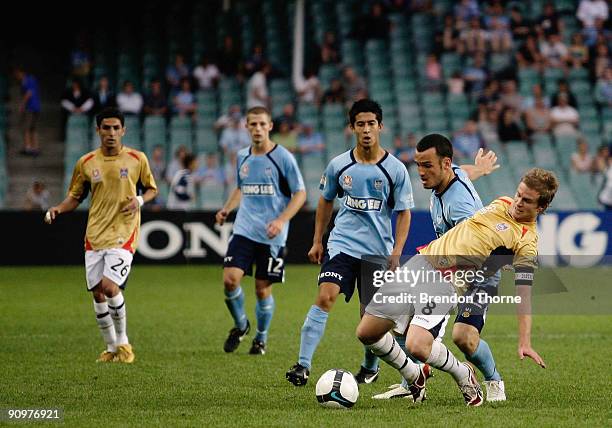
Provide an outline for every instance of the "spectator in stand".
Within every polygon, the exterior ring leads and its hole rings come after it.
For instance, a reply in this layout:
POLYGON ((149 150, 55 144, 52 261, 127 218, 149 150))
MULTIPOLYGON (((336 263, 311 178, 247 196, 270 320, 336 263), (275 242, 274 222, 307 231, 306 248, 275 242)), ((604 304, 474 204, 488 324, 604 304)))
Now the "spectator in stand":
POLYGON ((442 47, 445 52, 454 52, 458 50, 459 46, 459 31, 455 22, 453 15, 447 14, 444 18, 444 26, 442 32, 442 47))
POLYGON ((484 52, 477 52, 474 56, 472 65, 468 65, 463 72, 463 78, 467 85, 467 91, 473 98, 477 98, 479 96, 483 89, 489 73, 484 64, 484 52))
POLYGON ((542 101, 545 107, 550 107, 550 103, 548 99, 543 92, 542 85, 539 83, 532 84, 531 95, 524 97, 521 109, 524 113, 525 112, 534 107, 537 99, 542 97, 542 101))
POLYGON ((247 110, 257 106, 261 106, 269 108, 270 102, 270 98, 268 94, 267 77, 271 71, 271 65, 265 61, 256 72, 252 75, 247 84, 247 110))
POLYGON ((218 82, 221 76, 219 69, 215 63, 211 61, 210 57, 206 54, 203 54, 199 65, 194 69, 193 74, 194 79, 197 81, 198 86, 198 90, 202 90, 204 91, 211 90, 217 87, 218 82))
POLYGON ((612 39, 612 31, 611 31, 605 27, 605 21, 596 17, 594 27, 584 28, 583 27, 582 34, 585 40, 585 44, 591 49, 595 47, 598 42, 602 42, 607 44, 608 41, 612 39))
POLYGON ((173 99, 173 112, 181 117, 194 117, 194 113, 196 112, 197 106, 195 95, 191 89, 191 83, 189 78, 182 78, 180 82, 180 90, 178 91, 173 99))
POLYGON ((250 135, 245 127, 241 125, 242 115, 238 113, 231 116, 230 125, 223 129, 219 140, 219 144, 225 154, 226 158, 229 158, 232 154, 236 154, 242 148, 247 147, 251 144, 250 135))
POLYGON ((589 63, 589 51, 588 47, 584 42, 582 34, 577 32, 572 35, 572 40, 570 45, 568 49, 569 53, 568 58, 568 66, 575 68, 580 68, 587 67, 589 63))
POLYGON ((515 57, 520 68, 526 68, 533 67, 540 71, 544 60, 542 55, 539 49, 536 38, 533 34, 529 34, 526 38, 524 42, 516 52, 515 57))
POLYGON ((518 93, 516 84, 516 80, 507 80, 502 83, 502 93, 500 99, 502 106, 511 108, 515 116, 514 120, 518 121, 521 112, 521 108, 523 104, 523 97, 518 93))
POLYGON ((89 92, 82 87, 81 81, 77 79, 73 79, 70 88, 65 91, 62 97, 61 104, 64 110, 68 114, 86 114, 93 108, 94 102, 89 92))
POLYGON ((368 13, 357 18, 352 32, 352 36, 362 41, 370 39, 387 39, 390 31, 390 22, 383 8, 382 3, 375 1, 377 2, 372 3, 368 13))
POLYGON ((589 152, 589 148, 588 144, 585 139, 581 137, 577 139, 576 146, 577 149, 576 152, 572 153, 571 157, 572 171, 580 173, 588 173, 592 172, 593 162, 593 157, 589 152))
POLYGON ((253 47, 250 56, 246 59, 245 64, 245 70, 247 75, 251 75, 262 68, 262 67, 266 61, 266 56, 265 58, 263 47, 261 43, 256 43, 253 47))
POLYGON ((592 169, 593 174, 601 174, 605 173, 608 165, 608 161, 610 158, 609 146, 605 144, 601 144, 598 148, 593 160, 592 169))
POLYGON ((134 89, 134 85, 130 80, 126 80, 123 85, 122 91, 118 93, 116 100, 117 100, 117 105, 120 111, 125 115, 138 116, 141 112, 144 104, 142 95, 134 89))
POLYGON ((166 96, 162 89, 162 84, 160 79, 153 79, 150 84, 150 91, 145 95, 143 111, 146 116, 157 116, 166 117, 168 110, 168 104, 166 96))
POLYGON ((485 145, 497 143, 499 142, 498 128, 499 116, 499 110, 494 106, 489 106, 482 104, 479 107, 477 128, 485 143, 485 145))
POLYGON ((293 103, 288 103, 283 106, 281 115, 274 118, 272 122, 277 124, 284 123, 288 124, 291 130, 299 130, 299 122, 296 116, 295 109, 293 103))
POLYGON ((27 191, 25 200, 25 204, 24 208, 29 211, 36 210, 41 211, 45 211, 51 206, 49 202, 50 194, 45 185, 41 180, 35 179, 32 184, 32 187, 27 191))
POLYGON ((227 183, 224 169, 219 164, 219 155, 216 153, 207 153, 205 156, 205 165, 198 170, 197 175, 201 183, 199 184, 211 186, 224 187, 227 183))
POLYGON ((442 81, 442 67, 435 54, 428 54, 425 65, 426 89, 433 91, 438 91, 441 89, 442 81))
POLYGON ((37 79, 31 74, 27 73, 23 67, 16 67, 14 74, 15 78, 19 84, 22 96, 19 103, 19 112, 22 116, 23 136, 23 147, 20 151, 20 154, 31 156, 37 156, 40 152, 39 144, 37 136, 37 124, 41 109, 41 102, 38 83, 37 79))
POLYGON ((346 91, 346 98, 345 102, 352 105, 353 102, 357 101, 363 97, 364 91, 367 95, 367 88, 365 80, 355 72, 354 68, 348 66, 343 69, 343 85, 346 91))
POLYGON ((501 109, 500 84, 498 80, 494 79, 489 79, 486 83, 484 89, 478 98, 477 101, 479 105, 484 105, 488 108, 494 108, 499 112, 501 109))
MULTIPOLYGON (((153 175, 158 186, 161 187, 162 183, 168 183, 166 180, 166 169, 165 148, 161 145, 156 145, 153 149, 149 158, 150 168, 153 175)), ((149 208, 153 210, 158 210, 165 206, 165 202, 160 192, 159 191, 155 198, 151 201, 153 205, 149 208)))
POLYGON ((512 48, 512 34, 506 25, 505 25, 500 17, 495 16, 491 17, 491 21, 488 33, 488 39, 491 51, 499 53, 509 52, 512 48))
POLYGON ((416 151, 417 139, 415 133, 409 133, 406 138, 406 140, 402 139, 401 135, 396 135, 394 139, 394 150, 393 155, 397 158, 402 162, 407 169, 414 163, 414 158, 416 151))
POLYGON ((220 132, 225 128, 230 126, 235 117, 240 116, 240 125, 243 129, 246 125, 246 119, 242 116, 241 107, 239 104, 229 105, 228 111, 220 116, 215 122, 213 126, 215 131, 220 132))
POLYGON ((459 47, 458 52, 463 55, 468 55, 472 56, 476 55, 480 52, 485 52, 487 47, 486 41, 487 39, 487 34, 485 30, 481 28, 480 18, 475 17, 470 20, 469 25, 460 32, 459 39, 459 47))
POLYGON ((187 153, 183 159, 182 168, 175 173, 169 187, 167 206, 168 210, 183 210, 188 211, 196 208, 196 185, 200 180, 194 173, 198 167, 198 160, 193 154, 187 153))
POLYGON ((278 131, 274 137, 274 141, 293 153, 296 153, 298 150, 298 133, 296 130, 292 129, 289 123, 283 121, 279 122, 274 121, 278 124, 278 131))
POLYGON ((189 78, 190 74, 190 67, 186 63, 183 54, 179 53, 175 55, 174 63, 168 65, 166 69, 166 80, 168 87, 170 91, 170 96, 174 96, 174 92, 180 90, 180 83, 182 78, 189 78))
POLYGON ((465 161, 473 159, 478 151, 478 149, 485 147, 483 138, 478 131, 478 127, 476 121, 469 119, 466 123, 463 129, 455 133, 452 140, 453 150, 455 151, 459 161, 465 161))
POLYGON ((110 87, 109 80, 107 76, 101 76, 98 82, 96 89, 93 94, 94 107, 92 109, 92 115, 95 115, 104 109, 108 107, 116 107, 116 96, 110 87))
POLYGON ((479 5, 477 0, 462 0, 454 6, 454 11, 455 17, 458 21, 466 23, 470 21, 471 19, 480 17, 479 5))
POLYGON ((560 33, 550 33, 545 37, 547 38, 540 43, 540 53, 541 51, 545 67, 560 68, 565 70, 569 58, 570 60, 568 47, 562 42, 560 33))
POLYGON ((463 94, 465 90, 465 82, 462 77, 460 71, 456 70, 451 75, 449 79, 447 79, 447 87, 448 93, 454 95, 463 94))
POLYGON ((243 71, 238 68, 242 57, 231 35, 226 35, 223 40, 223 46, 218 56, 219 59, 218 66, 222 74, 227 77, 235 76, 243 71))
POLYGON ((562 34, 564 28, 563 23, 555 9, 554 2, 550 1, 544 5, 542 15, 537 19, 536 24, 536 30, 539 37, 543 37, 547 36, 551 34, 562 34))
POLYGON ((528 134, 530 138, 535 136, 549 133, 551 131, 552 123, 551 113, 545 102, 543 96, 535 97, 534 106, 525 111, 525 121, 528 134))
POLYGON ((558 105, 553 107, 551 110, 552 130, 555 137, 566 136, 576 136, 578 132, 579 122, 579 114, 577 110, 569 104, 567 94, 561 93, 558 97, 558 105))
POLYGON ((330 31, 326 31, 323 38, 323 42, 320 49, 320 64, 336 64, 340 62, 340 55, 335 33, 330 31))
POLYGON ((325 104, 327 103, 332 104, 336 103, 343 104, 346 102, 345 92, 341 80, 337 78, 333 78, 330 83, 329 87, 323 94, 322 99, 322 103, 325 104))
POLYGON ((70 55, 71 70, 72 76, 87 82, 92 68, 92 63, 84 33, 79 33, 76 37, 76 44, 70 55))
POLYGON ((295 89, 300 103, 305 103, 319 105, 321 97, 321 85, 313 68, 307 66, 304 76, 304 78, 295 83, 295 89))
POLYGON ((591 28, 595 26, 596 19, 600 19, 603 21, 607 20, 609 14, 607 0, 581 0, 577 10, 576 16, 581 22, 584 28, 591 28))
POLYGON ((602 78, 606 69, 612 66, 612 62, 610 58, 610 52, 608 47, 606 43, 601 42, 596 45, 595 51, 596 53, 592 65, 592 72, 596 80, 597 79, 602 78))
POLYGON ((165 176, 166 182, 168 183, 172 182, 172 180, 177 171, 183 168, 183 162, 185 157, 188 152, 186 147, 183 145, 181 145, 175 150, 174 157, 168 165, 166 169, 165 176))
POLYGON ((604 176, 604 182, 598 195, 598 201, 603 205, 605 210, 612 211, 612 157, 608 157, 607 161, 607 165, 605 171, 603 172, 604 176))
POLYGON ((578 107, 577 101, 575 96, 571 90, 567 81, 567 80, 562 78, 557 81, 557 92, 551 96, 551 106, 555 106, 559 105, 559 98, 561 94, 566 94, 569 105, 575 108, 579 108, 578 107))
POLYGON ((298 150, 301 154, 302 157, 307 156, 319 156, 325 149, 325 143, 322 136, 319 132, 315 132, 313 124, 306 121, 302 126, 301 131, 298 136, 298 150))
POLYGON ((510 28, 512 35, 512 39, 516 42, 523 43, 532 32, 532 24, 530 21, 523 17, 520 7, 515 4, 511 9, 510 18, 510 28))
POLYGON ((604 72, 602 77, 597 80, 594 92, 594 96, 600 108, 605 108, 612 109, 612 67, 607 67, 604 72))
POLYGON ((512 141, 525 141, 525 136, 524 132, 521 128, 517 119, 517 115, 514 109, 510 107, 506 107, 501 110, 498 126, 498 134, 500 142, 505 143, 512 141))

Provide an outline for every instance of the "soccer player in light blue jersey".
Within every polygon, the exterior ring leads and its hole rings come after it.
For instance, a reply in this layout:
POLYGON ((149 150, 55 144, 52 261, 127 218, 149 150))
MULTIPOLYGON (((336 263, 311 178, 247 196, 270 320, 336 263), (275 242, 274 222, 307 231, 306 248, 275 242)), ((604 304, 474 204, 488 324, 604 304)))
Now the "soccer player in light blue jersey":
MULTIPOLYGON (((495 154, 490 151, 484 156, 482 149, 477 154, 474 165, 464 165, 460 167, 452 163, 453 148, 448 138, 439 134, 430 134, 419 140, 415 157, 421 181, 424 187, 432 190, 430 202, 430 212, 436 236, 439 237, 461 222, 473 216, 475 212, 483 207, 481 200, 471 181, 488 174, 498 168, 495 154)), ((479 337, 485 322, 487 305, 478 303, 461 303, 458 307, 458 312, 453 329, 453 340, 469 361, 476 365, 484 375, 488 401, 505 401, 504 384, 497 370, 492 353, 486 341, 479 337)), ((501 276, 498 272, 482 283, 474 284, 469 292, 475 296, 479 292, 495 294, 501 276)), ((392 385, 389 391, 372 397, 378 399, 385 399, 411 396, 407 383, 404 379, 401 385, 392 385)), ((429 331, 440 341, 439 330, 429 331)))
MULTIPOLYGON (((410 225, 410 210, 414 204, 408 171, 400 161, 380 146, 379 135, 383 125, 382 110, 378 103, 368 99, 363 99, 354 103, 349 112, 350 127, 356 138, 356 144, 354 148, 334 158, 327 167, 322 177, 320 188, 322 193, 317 208, 313 245, 308 255, 311 262, 322 264, 318 280, 318 296, 308 312, 301 333, 299 360, 286 374, 287 380, 297 386, 305 385, 309 376, 313 354, 324 333, 328 315, 340 293, 344 294, 347 303, 353 295, 356 283, 360 285, 360 276, 363 256, 374 255, 391 255, 392 263, 399 264, 399 258, 407 238, 410 225), (341 205, 325 250, 322 242, 324 233, 331 219, 334 201, 337 197, 341 205), (394 239, 391 220, 393 211, 397 211, 396 231, 394 239)), ((366 355, 356 379, 361 383, 370 383, 376 380, 379 372, 378 358, 366 349, 366 355)))
POLYGON ((272 294, 272 283, 284 282, 284 265, 283 252, 287 237, 289 222, 303 205, 306 199, 305 186, 295 158, 289 151, 271 141, 269 135, 273 125, 269 111, 262 107, 253 107, 247 111, 246 125, 252 141, 251 146, 240 150, 237 157, 237 187, 231 194, 223 207, 216 215, 217 224, 223 224, 232 210, 239 206, 224 263, 223 279, 227 306, 235 323, 224 345, 225 352, 234 352, 250 330, 250 323, 244 311, 244 296, 240 283, 244 275, 252 275, 252 264, 256 266, 255 274, 257 330, 249 354, 261 355, 265 354, 268 332, 274 310, 274 300, 272 294))

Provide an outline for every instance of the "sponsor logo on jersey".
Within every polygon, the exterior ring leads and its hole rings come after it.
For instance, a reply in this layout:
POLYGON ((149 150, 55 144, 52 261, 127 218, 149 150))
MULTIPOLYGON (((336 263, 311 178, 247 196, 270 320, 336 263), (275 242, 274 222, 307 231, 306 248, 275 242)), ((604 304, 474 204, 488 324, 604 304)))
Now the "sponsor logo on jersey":
POLYGON ((245 163, 241 166, 239 174, 241 179, 246 179, 244 178, 248 177, 249 171, 249 165, 245 163))
POLYGON ((120 177, 121 179, 126 178, 128 178, 128 168, 120 168, 120 177))
POLYGON ((374 180, 374 188, 379 191, 382 190, 383 182, 383 180, 381 179, 378 179, 374 180))
POLYGON ((241 191, 243 195, 256 196, 268 196, 275 195, 275 189, 273 184, 243 184, 241 187, 241 191))
POLYGON ((264 172, 267 177, 272 177, 272 168, 270 167, 266 167, 264 172))
POLYGON ((332 277, 342 281, 343 277, 343 276, 335 272, 333 272, 327 271, 329 272, 324 272, 319 275, 318 278, 319 279, 327 277, 332 277))
POLYGON ((351 209, 363 211, 381 211, 382 205, 382 200, 374 198, 360 198, 354 197, 347 195, 344 202, 345 206, 351 209))
POLYGON ((102 181, 102 177, 100 171, 97 169, 93 169, 92 172, 92 182, 98 182, 102 181))
POLYGON ((342 187, 345 189, 352 189, 352 177, 349 175, 345 175, 343 178, 342 187))
POLYGON ((509 228, 508 224, 504 223, 498 223, 495 227, 496 230, 500 232, 502 232, 508 230, 509 228))

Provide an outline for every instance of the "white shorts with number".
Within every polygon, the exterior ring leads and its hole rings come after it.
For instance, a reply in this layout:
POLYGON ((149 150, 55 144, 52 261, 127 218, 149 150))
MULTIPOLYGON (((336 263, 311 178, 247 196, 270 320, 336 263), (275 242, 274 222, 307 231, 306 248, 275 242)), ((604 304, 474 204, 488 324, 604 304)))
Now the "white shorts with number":
POLYGON ((113 249, 95 250, 89 250, 85 252, 85 260, 87 287, 90 290, 100 283, 104 276, 119 286, 123 285, 129 274, 133 258, 133 254, 127 250, 119 248, 111 248, 113 249))
POLYGON ((435 280, 441 277, 423 255, 417 254, 399 268, 421 273, 420 280, 412 286, 406 282, 395 282, 385 283, 374 296, 366 308, 365 312, 377 317, 393 321, 395 325, 393 329, 397 334, 405 334, 409 325, 417 325, 432 332, 435 338, 442 338, 449 315, 455 304, 453 303, 430 303, 421 301, 421 296, 439 297, 449 301, 452 296, 456 296, 455 288, 448 282, 435 280), (404 301, 396 304, 397 300, 389 302, 393 298, 403 298, 404 301), (413 296, 414 302, 408 302, 408 296, 413 296))

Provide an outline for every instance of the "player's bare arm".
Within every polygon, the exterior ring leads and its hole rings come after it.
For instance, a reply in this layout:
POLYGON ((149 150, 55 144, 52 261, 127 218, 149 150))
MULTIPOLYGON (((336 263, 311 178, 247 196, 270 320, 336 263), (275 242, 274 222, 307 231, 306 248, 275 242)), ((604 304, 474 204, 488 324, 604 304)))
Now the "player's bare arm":
POLYGON ((395 270, 399 265, 402 252, 409 233, 411 218, 411 214, 410 210, 405 210, 397 213, 395 228, 396 232, 394 248, 393 248, 389 265, 389 270, 395 270))
POLYGON ((477 153, 473 165, 460 165, 461 169, 465 171, 471 181, 477 180, 479 178, 490 174, 502 166, 497 163, 497 155, 491 149, 484 155, 484 151, 481 147, 477 153))
POLYGON ((532 324, 531 309, 531 286, 520 285, 516 287, 517 295, 521 297, 521 303, 517 307, 518 330, 519 334, 518 343, 518 356, 522 361, 526 356, 532 359, 543 368, 546 368, 544 361, 540 355, 531 347, 531 328, 532 324))
POLYGON ((223 225, 228 215, 239 205, 241 197, 241 191, 239 188, 235 188, 224 205, 222 209, 217 212, 215 216, 216 224, 223 225))
POLYGON ((279 216, 279 217, 269 223, 267 229, 267 236, 271 239, 277 236, 282 230, 286 222, 289 222, 302 207, 306 200, 306 190, 301 190, 293 194, 286 208, 279 216))
POLYGON ((139 196, 131 196, 127 197, 126 204, 121 210, 122 213, 129 215, 136 213, 140 208, 144 204, 154 199, 158 193, 156 189, 148 188, 143 195, 139 196))
POLYGON ((313 263, 320 264, 322 260, 324 251, 322 241, 325 230, 330 222, 333 211, 333 200, 329 201, 321 196, 318 203, 315 220, 315 227, 313 239, 313 244, 308 254, 309 260, 313 263))
POLYGON ((63 201, 57 205, 52 207, 46 212, 44 220, 47 224, 51 224, 55 220, 58 215, 63 213, 72 211, 77 208, 80 203, 79 201, 71 196, 69 196, 63 201))

